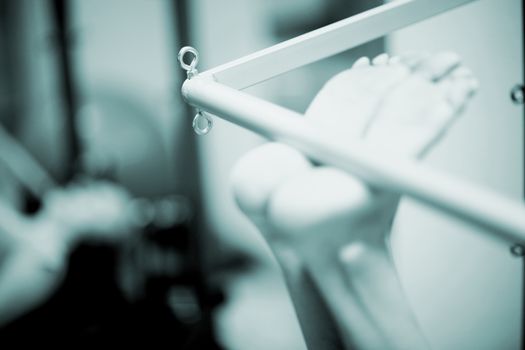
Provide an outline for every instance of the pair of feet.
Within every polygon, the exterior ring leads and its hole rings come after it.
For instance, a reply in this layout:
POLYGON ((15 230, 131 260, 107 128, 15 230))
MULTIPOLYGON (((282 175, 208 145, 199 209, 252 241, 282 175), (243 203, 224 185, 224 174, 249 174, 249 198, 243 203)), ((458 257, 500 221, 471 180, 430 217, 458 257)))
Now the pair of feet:
MULTIPOLYGON (((337 169, 314 165, 301 153, 283 144, 269 143, 251 151, 238 161, 232 175, 233 189, 238 205, 260 230, 272 248, 284 272, 308 345, 314 348, 326 348, 333 331, 322 328, 328 323, 319 319, 320 311, 310 304, 316 301, 326 306, 327 314, 339 328, 338 332, 346 346, 361 348, 425 348, 426 343, 404 298, 386 241, 399 199, 394 195, 372 190, 355 178, 337 169)), ((419 159, 435 144, 460 113, 477 88, 477 83, 470 71, 462 65, 458 56, 452 53, 441 53, 433 56, 425 54, 409 54, 397 57, 378 56, 371 62, 366 58, 359 59, 352 68, 333 77, 316 96, 305 114, 307 121, 343 140, 360 141, 383 152, 419 159)))

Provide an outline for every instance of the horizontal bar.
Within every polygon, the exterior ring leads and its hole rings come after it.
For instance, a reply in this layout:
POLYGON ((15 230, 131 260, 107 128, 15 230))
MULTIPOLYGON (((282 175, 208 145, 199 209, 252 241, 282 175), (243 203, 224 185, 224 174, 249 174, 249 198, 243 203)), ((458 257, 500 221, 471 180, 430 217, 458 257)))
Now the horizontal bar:
POLYGON ((347 140, 341 141, 315 128, 300 114, 205 78, 198 76, 184 83, 182 89, 183 97, 192 105, 273 140, 285 143, 301 151, 313 160, 342 169, 371 185, 410 197, 486 230, 492 235, 513 243, 525 243, 525 207, 521 203, 507 199, 499 194, 429 169, 413 161, 402 158, 398 158, 370 149, 361 143, 347 140))
POLYGON ((396 0, 388 3, 281 43, 201 73, 201 76, 208 76, 221 83, 237 89, 242 89, 302 66, 347 50, 396 30, 475 0, 396 0))

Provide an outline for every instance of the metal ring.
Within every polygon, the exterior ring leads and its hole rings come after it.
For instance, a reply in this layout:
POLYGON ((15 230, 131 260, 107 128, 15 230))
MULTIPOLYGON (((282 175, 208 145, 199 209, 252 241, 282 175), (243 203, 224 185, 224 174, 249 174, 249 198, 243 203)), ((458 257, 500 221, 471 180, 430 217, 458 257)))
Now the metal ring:
POLYGON ((510 250, 512 255, 516 257, 521 257, 525 256, 525 246, 524 246, 520 244, 516 244, 512 246, 511 246, 510 250))
POLYGON ((198 53, 196 49, 190 46, 186 46, 182 48, 181 48, 178 54, 178 60, 183 70, 190 71, 194 70, 198 63, 199 58, 198 53), (193 57, 190 63, 188 64, 184 61, 185 55, 189 53, 192 54, 193 57))
POLYGON ((524 104, 525 100, 525 94, 524 87, 525 86, 517 84, 519 85, 515 85, 511 91, 510 95, 512 100, 515 104, 524 104))
POLYGON ((197 135, 206 135, 211 130, 213 126, 213 122, 212 118, 208 115, 200 111, 195 115, 192 124, 194 130, 197 135), (206 122, 206 126, 202 129, 200 125, 202 117, 206 122))

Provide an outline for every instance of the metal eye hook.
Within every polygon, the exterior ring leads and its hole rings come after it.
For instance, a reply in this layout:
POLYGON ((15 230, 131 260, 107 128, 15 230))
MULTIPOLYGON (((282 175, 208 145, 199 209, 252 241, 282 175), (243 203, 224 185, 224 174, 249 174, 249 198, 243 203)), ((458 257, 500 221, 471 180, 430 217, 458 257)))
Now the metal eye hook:
MULTIPOLYGON (((198 72, 196 68, 199 60, 199 56, 197 51, 194 47, 186 46, 181 48, 178 54, 178 60, 182 69, 187 71, 187 78, 191 79, 196 76, 198 72), (187 56, 191 57, 190 63, 184 60, 187 56)), ((192 126, 194 130, 197 135, 206 135, 212 129, 213 125, 213 119, 207 114, 197 109, 197 113, 193 119, 192 126)))
POLYGON ((512 101, 516 104, 524 104, 525 100, 525 87, 522 85, 518 85, 515 85, 511 91, 511 94, 510 94, 512 101))
POLYGON ((190 79, 198 73, 196 67, 198 63, 199 59, 198 51, 194 48, 190 46, 186 46, 181 48, 178 54, 178 60, 182 69, 188 72, 187 73, 188 79, 190 79), (185 62, 185 57, 190 55, 191 59, 189 64, 185 62))
POLYGON ((202 136, 200 135, 205 135, 210 131, 213 126, 213 120, 208 114, 201 112, 203 111, 198 111, 193 120, 192 126, 196 134, 202 136), (203 122, 205 123, 205 127, 201 127, 203 122))
POLYGON ((510 249, 512 255, 516 257, 524 257, 525 255, 525 246, 521 244, 514 244, 510 249))

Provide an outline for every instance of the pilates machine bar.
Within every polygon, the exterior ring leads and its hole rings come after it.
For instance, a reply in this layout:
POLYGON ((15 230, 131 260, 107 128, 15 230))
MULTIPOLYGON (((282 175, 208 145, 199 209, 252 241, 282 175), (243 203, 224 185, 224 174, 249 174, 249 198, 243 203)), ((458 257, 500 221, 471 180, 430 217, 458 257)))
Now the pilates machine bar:
POLYGON ((514 243, 525 243, 525 207, 519 202, 508 199, 495 192, 468 183, 427 168, 411 160, 401 158, 367 147, 363 143, 337 140, 324 131, 317 129, 297 113, 245 93, 240 90, 283 73, 346 50, 391 32, 475 0, 397 0, 319 29, 199 74, 192 75, 183 85, 182 94, 189 104, 273 140, 285 143, 301 151, 312 159, 324 164, 334 166, 356 176, 370 185, 400 194, 409 196, 421 202, 479 227, 492 236, 514 243))
POLYGON ((400 194, 407 195, 423 203, 480 227, 488 234, 513 243, 525 243, 525 206, 518 202, 505 198, 499 194, 450 177, 425 167, 413 161, 390 155, 383 150, 374 150, 360 143, 335 139, 330 134, 315 128, 300 114, 250 95, 246 93, 218 83, 208 78, 197 75, 183 84, 182 93, 186 101, 194 106, 273 140, 287 144, 301 151, 312 159, 327 165, 334 166, 356 176, 370 185, 400 194))
POLYGON ((243 89, 291 70, 344 51, 399 29, 462 5, 475 1, 476 0, 396 0, 318 29, 246 56, 201 73, 202 76, 212 77, 216 81, 237 89, 243 89))

